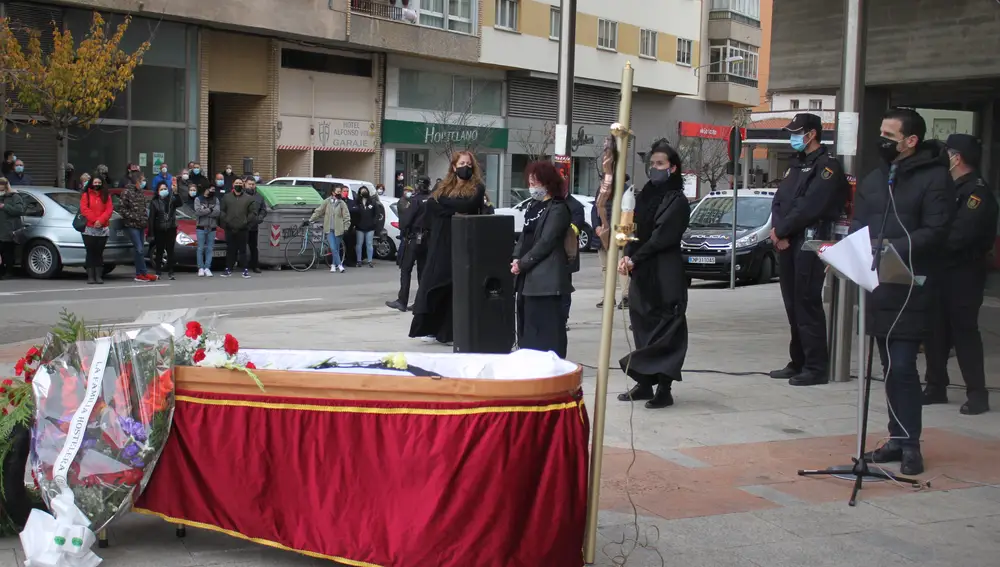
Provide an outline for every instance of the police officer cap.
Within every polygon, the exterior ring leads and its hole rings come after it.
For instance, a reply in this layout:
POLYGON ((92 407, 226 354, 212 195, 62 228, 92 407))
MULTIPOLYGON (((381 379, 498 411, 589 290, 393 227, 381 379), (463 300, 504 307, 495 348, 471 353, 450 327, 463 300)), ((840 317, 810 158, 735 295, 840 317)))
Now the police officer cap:
POLYGON ((788 125, 782 129, 792 133, 804 133, 810 130, 815 130, 820 133, 823 129, 822 119, 817 115, 809 113, 798 113, 788 125))
POLYGON ((980 141, 976 137, 966 134, 951 134, 948 138, 946 144, 947 147, 961 155, 964 161, 970 166, 977 167, 980 162, 982 150, 980 141))

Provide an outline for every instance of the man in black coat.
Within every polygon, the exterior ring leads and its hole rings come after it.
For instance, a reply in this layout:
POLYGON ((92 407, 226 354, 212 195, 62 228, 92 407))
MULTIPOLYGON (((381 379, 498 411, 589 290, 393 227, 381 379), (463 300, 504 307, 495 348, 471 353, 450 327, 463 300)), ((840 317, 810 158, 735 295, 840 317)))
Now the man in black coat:
POLYGON ((770 373, 772 378, 788 380, 792 386, 809 386, 827 383, 829 361, 825 315, 822 298, 822 290, 825 277, 825 266, 815 252, 802 249, 805 242, 811 240, 829 240, 833 238, 833 225, 843 212, 849 193, 849 185, 840 162, 821 144, 823 127, 821 118, 815 114, 799 113, 784 129, 791 132, 791 145, 798 153, 797 159, 780 184, 772 202, 772 223, 771 240, 779 251, 781 293, 791 331, 790 361, 785 368, 770 373))
POLYGON ((983 150, 977 138, 964 134, 952 134, 947 142, 951 173, 956 191, 952 204, 954 221, 945 243, 945 264, 933 289, 928 338, 925 342, 926 374, 924 405, 947 403, 948 372, 947 367, 949 350, 954 347, 967 391, 967 400, 960 410, 964 415, 979 415, 989 410, 988 395, 985 382, 983 342, 978 327, 979 312, 983 302, 989 254, 994 247, 998 217, 998 201, 977 170, 983 150))
POLYGON ((427 234, 424 228, 425 203, 430 196, 430 179, 423 175, 418 181, 415 194, 407 195, 409 191, 404 190, 403 198, 398 202, 399 226, 401 241, 398 257, 398 261, 400 269, 400 289, 396 300, 386 302, 387 307, 401 311, 406 312, 408 308, 413 268, 417 266, 418 283, 422 274, 426 255, 426 241, 427 234))
POLYGON ((927 285, 882 283, 867 297, 866 331, 875 338, 885 377, 886 396, 890 417, 888 427, 891 439, 883 446, 865 455, 865 459, 878 463, 900 461, 903 475, 920 475, 924 469, 920 446, 922 419, 922 394, 916 362, 921 342, 927 338, 927 318, 932 284, 942 265, 942 245, 947 239, 953 211, 954 189, 948 170, 948 155, 942 143, 925 141, 926 125, 922 117, 913 109, 892 109, 884 115, 881 125, 881 137, 878 150, 885 163, 863 179, 856 192, 851 232, 867 227, 876 245, 891 244, 916 276, 927 276, 927 285))

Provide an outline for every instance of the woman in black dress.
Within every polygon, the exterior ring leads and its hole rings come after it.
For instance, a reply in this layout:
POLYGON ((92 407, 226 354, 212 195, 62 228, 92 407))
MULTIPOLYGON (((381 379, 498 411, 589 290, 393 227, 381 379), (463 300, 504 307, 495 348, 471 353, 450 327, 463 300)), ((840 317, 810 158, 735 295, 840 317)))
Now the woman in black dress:
POLYGON ((465 150, 453 154, 448 175, 435 189, 425 205, 424 229, 428 232, 427 253, 426 262, 412 309, 413 315, 409 337, 432 337, 440 343, 447 344, 453 342, 452 297, 452 252, 451 219, 456 214, 484 214, 486 205, 486 192, 480 168, 473 155, 465 150))
POLYGON ((510 271, 516 275, 518 344, 520 348, 554 352, 563 359, 567 354, 567 332, 562 299, 571 292, 570 267, 566 247, 567 236, 571 223, 571 212, 566 200, 566 183, 553 164, 547 161, 529 163, 526 170, 532 201, 525 213, 525 220, 521 234, 515 249, 510 271))
POLYGON ((634 214, 637 240, 629 243, 619 264, 619 273, 632 276, 629 292, 629 310, 636 350, 620 360, 620 367, 638 383, 631 390, 618 396, 620 401, 647 400, 646 408, 661 408, 673 405, 671 386, 673 381, 681 381, 681 370, 685 359, 688 341, 686 310, 688 295, 680 244, 689 222, 690 206, 683 190, 682 165, 679 155, 665 140, 659 140, 651 147, 649 181, 637 196, 634 214))

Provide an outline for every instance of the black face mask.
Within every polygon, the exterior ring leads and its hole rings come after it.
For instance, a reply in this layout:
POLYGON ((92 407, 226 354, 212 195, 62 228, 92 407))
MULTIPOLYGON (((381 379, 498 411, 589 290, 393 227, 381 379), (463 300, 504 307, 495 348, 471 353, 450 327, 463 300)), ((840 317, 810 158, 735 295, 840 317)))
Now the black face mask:
POLYGON ((880 157, 888 164, 892 164, 898 157, 900 153, 898 146, 898 142, 886 137, 881 137, 879 147, 878 149, 880 157))
POLYGON ((233 189, 234 193, 235 193, 239 194, 243 192, 243 187, 239 186, 234 186, 233 189))
POLYGON ((470 180, 473 175, 473 168, 470 166, 464 166, 456 168, 456 176, 460 179, 466 181, 470 180))
POLYGON ((661 186, 669 180, 671 173, 669 169, 662 170, 656 169, 650 169, 649 178, 652 183, 657 186, 661 186))

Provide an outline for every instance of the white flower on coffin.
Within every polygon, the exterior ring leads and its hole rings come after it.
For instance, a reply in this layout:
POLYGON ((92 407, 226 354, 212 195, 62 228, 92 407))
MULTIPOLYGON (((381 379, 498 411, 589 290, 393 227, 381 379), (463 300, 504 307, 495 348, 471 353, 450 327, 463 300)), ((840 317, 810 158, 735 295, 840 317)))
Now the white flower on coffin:
POLYGON ((191 321, 186 323, 184 335, 175 340, 175 364, 185 366, 193 366, 221 368, 243 372, 253 379, 261 391, 265 391, 262 383, 253 371, 257 368, 247 356, 240 352, 240 346, 238 340, 229 333, 220 339, 217 333, 210 329, 206 330, 196 321, 191 321))

